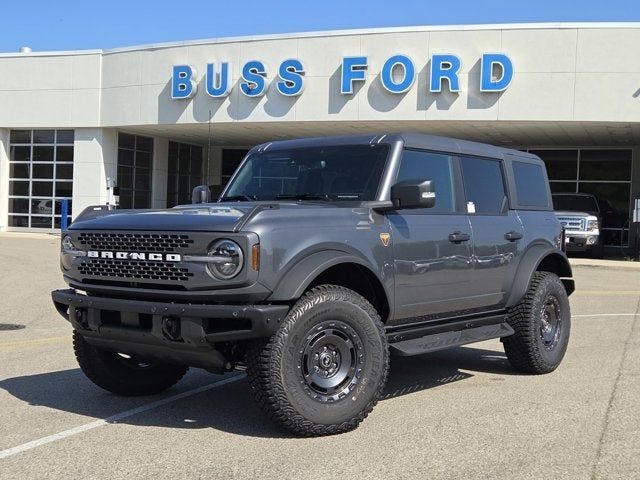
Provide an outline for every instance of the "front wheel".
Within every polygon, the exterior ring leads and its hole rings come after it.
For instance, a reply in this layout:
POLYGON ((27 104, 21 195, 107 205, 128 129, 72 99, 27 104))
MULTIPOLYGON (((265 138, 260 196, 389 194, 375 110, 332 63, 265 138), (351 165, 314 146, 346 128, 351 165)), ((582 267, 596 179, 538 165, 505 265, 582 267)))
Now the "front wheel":
POLYGON ((299 435, 314 436, 342 433, 354 429, 371 412, 383 390, 388 372, 389 354, 382 322, 374 307, 360 295, 346 288, 330 285, 323 285, 310 290, 294 306, 276 333, 270 339, 251 343, 247 352, 247 371, 251 388, 257 401, 272 419, 299 435))
POLYGON ((568 345, 571 323, 571 317, 568 297, 563 284, 555 274, 548 272, 536 272, 531 281, 527 292, 519 304, 512 308, 508 316, 508 322, 514 330, 514 334, 503 339, 506 356, 513 367, 523 372, 537 374, 548 373, 556 369, 564 357, 568 345))
POLYGON ((181 379, 187 371, 188 367, 152 362, 124 353, 118 353, 102 349, 89 344, 78 331, 73 331, 73 346, 77 361, 83 372, 93 383, 106 390, 122 396, 136 396, 157 394, 171 387, 181 379))

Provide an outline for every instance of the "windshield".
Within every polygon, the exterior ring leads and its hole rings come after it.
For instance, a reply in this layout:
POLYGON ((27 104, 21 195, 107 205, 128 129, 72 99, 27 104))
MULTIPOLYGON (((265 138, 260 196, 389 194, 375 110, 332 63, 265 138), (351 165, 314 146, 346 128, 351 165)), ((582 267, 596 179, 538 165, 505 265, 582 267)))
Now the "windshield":
POLYGON ((553 195, 553 202, 554 210, 559 211, 593 212, 597 212, 599 211, 597 203, 594 197, 579 195, 553 195))
POLYGON ((296 148, 251 154, 243 164, 221 200, 271 200, 288 199, 311 200, 370 201, 375 199, 389 149, 388 145, 348 145, 296 148))

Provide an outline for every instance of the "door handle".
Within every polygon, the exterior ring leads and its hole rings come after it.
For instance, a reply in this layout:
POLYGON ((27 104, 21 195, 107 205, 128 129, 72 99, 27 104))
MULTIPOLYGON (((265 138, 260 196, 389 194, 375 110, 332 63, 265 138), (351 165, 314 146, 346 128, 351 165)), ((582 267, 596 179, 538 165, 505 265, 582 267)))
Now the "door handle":
POLYGON ((450 234, 449 235, 449 241, 455 243, 460 243, 464 242, 469 241, 471 237, 469 234, 460 232, 461 231, 456 231, 450 234))
POLYGON ((519 232, 515 231, 510 231, 505 234, 505 239, 509 241, 516 241, 523 238, 523 234, 519 232))

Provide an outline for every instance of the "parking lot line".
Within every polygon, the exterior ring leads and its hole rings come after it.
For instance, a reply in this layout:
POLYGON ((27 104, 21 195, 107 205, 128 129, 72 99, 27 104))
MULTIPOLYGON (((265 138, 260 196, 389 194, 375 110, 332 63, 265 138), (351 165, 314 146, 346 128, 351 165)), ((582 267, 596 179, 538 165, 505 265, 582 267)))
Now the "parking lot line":
POLYGON ((578 295, 601 296, 636 296, 640 297, 640 291, 603 290, 576 290, 572 295, 578 295))
POLYGON ((7 349, 24 346, 33 346, 50 344, 62 342, 71 339, 71 335, 67 335, 63 336, 54 337, 38 338, 40 339, 21 340, 8 342, 4 342, 0 343, 0 349, 7 349))
POLYGON ((600 314, 585 314, 571 315, 572 318, 590 317, 594 317, 615 316, 629 316, 634 317, 640 315, 640 314, 632 313, 612 313, 608 314, 606 313, 602 313, 600 314))
POLYGON ((0 459, 2 459, 60 440, 106 425, 117 422, 121 420, 165 405, 239 380, 245 377, 245 374, 237 374, 228 378, 190 390, 156 401, 101 419, 54 434, 31 441, 11 448, 0 451, 0 459))

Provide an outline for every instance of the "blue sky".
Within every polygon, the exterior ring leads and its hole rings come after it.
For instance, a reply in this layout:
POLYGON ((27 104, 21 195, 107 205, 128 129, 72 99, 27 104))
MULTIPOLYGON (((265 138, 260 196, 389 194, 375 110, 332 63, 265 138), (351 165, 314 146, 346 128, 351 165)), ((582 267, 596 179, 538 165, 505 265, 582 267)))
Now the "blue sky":
POLYGON ((453 1, 431 0, 328 0, 312 1, 274 0, 206 1, 194 0, 158 1, 142 0, 107 0, 102 2, 87 0, 23 0, 6 2, 2 7, 2 25, 0 29, 0 51, 7 52, 16 51, 20 46, 27 45, 36 50, 61 50, 115 47, 151 43, 230 36, 357 28, 449 24, 550 22, 640 21, 640 11, 637 0, 457 0, 453 1))

